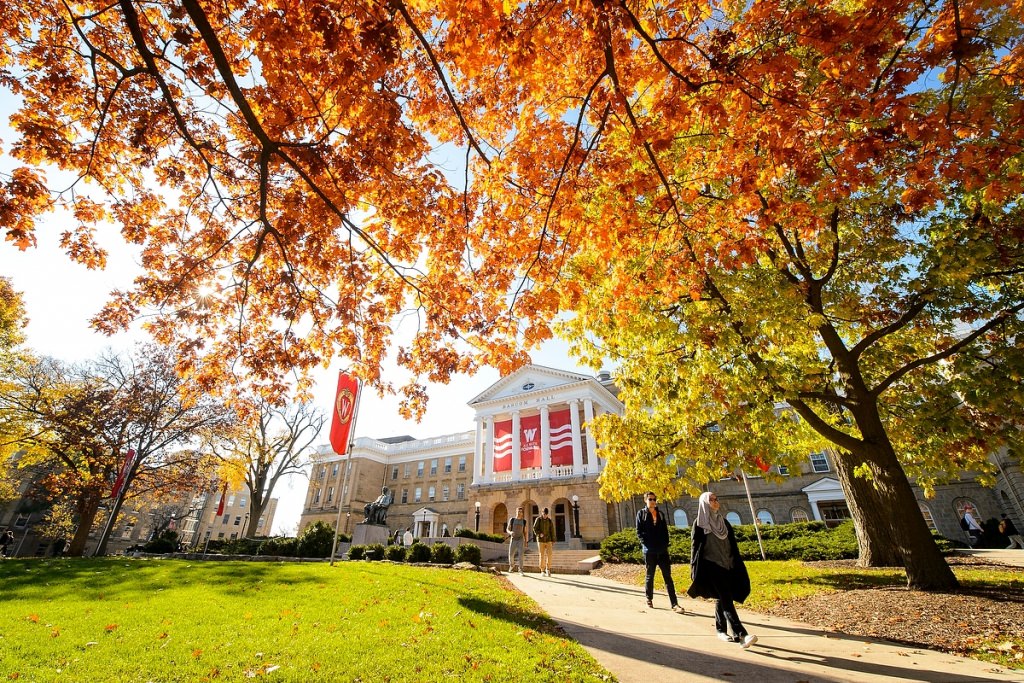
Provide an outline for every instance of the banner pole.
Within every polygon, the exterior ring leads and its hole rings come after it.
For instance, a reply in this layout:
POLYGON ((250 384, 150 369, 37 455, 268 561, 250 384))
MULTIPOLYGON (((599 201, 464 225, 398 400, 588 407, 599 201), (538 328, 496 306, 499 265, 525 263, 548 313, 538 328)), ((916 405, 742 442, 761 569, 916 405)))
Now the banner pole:
POLYGON ((764 549, 757 517, 754 508, 746 476, 742 466, 740 470, 746 493, 746 495, 751 512, 762 560, 766 560, 766 555, 764 549))
POLYGON ((341 490, 338 497, 338 511, 336 519, 332 549, 329 566, 333 567, 335 562, 339 540, 341 518, 349 473, 355 437, 355 428, 362 396, 361 382, 357 380, 356 398, 351 423, 348 434, 348 442, 345 455, 346 458, 341 490))

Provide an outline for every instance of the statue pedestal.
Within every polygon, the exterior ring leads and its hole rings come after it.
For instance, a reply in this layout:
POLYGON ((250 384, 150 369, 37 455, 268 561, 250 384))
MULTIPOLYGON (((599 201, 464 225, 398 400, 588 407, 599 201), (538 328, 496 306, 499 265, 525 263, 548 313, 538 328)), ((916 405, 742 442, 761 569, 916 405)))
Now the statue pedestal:
POLYGON ((352 545, 365 545, 377 543, 387 545, 390 533, 386 526, 373 524, 360 523, 355 526, 352 538, 352 545))

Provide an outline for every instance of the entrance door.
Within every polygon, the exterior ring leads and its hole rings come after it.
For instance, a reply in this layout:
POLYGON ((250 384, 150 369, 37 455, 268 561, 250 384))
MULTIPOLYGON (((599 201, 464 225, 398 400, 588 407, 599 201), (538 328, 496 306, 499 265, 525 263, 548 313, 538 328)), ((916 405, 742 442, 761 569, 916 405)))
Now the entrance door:
POLYGON ((554 519, 556 535, 556 542, 564 542, 566 539, 566 507, 564 503, 557 503, 555 506, 555 510, 554 519))

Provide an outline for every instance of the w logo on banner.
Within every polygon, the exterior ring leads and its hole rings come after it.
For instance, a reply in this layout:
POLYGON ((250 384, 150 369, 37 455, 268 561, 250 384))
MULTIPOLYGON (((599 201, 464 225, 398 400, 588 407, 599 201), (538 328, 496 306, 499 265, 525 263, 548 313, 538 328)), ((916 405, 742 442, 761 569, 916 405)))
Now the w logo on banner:
POLYGON ((520 452, 522 468, 538 468, 542 466, 540 435, 540 415, 521 417, 520 428, 520 452))
POLYGON ((523 429, 523 444, 532 443, 537 441, 538 429, 523 429))
POLYGON ((340 455, 346 455, 351 437, 359 390, 359 383, 357 378, 351 374, 342 372, 339 377, 332 418, 330 434, 330 442, 334 451, 340 455))

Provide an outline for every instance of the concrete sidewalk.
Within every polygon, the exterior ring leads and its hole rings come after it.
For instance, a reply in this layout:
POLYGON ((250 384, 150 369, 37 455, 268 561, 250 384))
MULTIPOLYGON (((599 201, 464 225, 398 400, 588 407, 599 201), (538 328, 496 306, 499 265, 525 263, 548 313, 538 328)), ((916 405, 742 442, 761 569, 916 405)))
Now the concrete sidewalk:
POLYGON ((684 579, 677 582, 685 615, 672 612, 664 592, 655 594, 654 609, 646 608, 643 589, 588 575, 556 575, 549 578, 536 574, 506 574, 508 581, 531 598, 623 683, 646 683, 720 681, 779 683, 928 681, 934 683, 970 683, 984 681, 1024 681, 1024 672, 952 655, 865 638, 832 634, 802 623, 740 610, 745 627, 760 640, 748 650, 716 638, 713 602, 686 598, 684 579))

